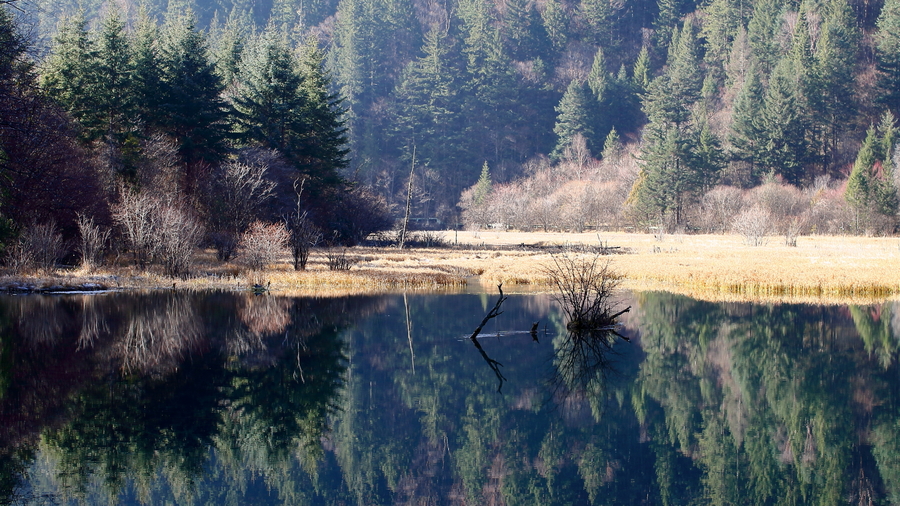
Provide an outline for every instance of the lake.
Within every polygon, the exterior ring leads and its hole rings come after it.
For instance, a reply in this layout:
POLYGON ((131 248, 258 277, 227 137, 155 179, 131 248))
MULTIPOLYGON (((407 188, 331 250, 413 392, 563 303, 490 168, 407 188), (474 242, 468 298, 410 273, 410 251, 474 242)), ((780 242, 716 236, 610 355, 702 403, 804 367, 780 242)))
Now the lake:
POLYGON ((421 294, 319 298, 222 293, 162 292, 0 296, 0 504, 281 504, 550 505, 663 504, 900 504, 900 379, 896 356, 900 340, 900 307, 893 301, 873 306, 713 303, 661 292, 624 293, 621 307, 632 306, 616 333, 570 335, 554 300, 546 294, 512 294, 479 338, 483 355, 468 337, 498 298, 493 294, 421 294))

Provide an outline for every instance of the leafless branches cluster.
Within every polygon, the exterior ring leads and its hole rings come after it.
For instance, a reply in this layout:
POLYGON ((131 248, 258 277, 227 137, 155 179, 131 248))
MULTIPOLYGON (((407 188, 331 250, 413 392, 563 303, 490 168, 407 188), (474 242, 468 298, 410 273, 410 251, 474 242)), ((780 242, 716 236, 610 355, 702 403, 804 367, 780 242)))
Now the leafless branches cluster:
POLYGON ((600 253, 589 255, 564 250, 552 255, 552 261, 546 268, 546 272, 556 289, 556 298, 565 313, 568 330, 587 330, 600 329, 614 324, 616 318, 629 309, 613 314, 615 306, 613 295, 622 278, 611 268, 608 260, 602 260, 600 253))
POLYGON ((103 264, 103 254, 110 236, 111 231, 107 229, 103 229, 99 225, 95 224, 94 219, 83 214, 79 214, 77 222, 81 238, 80 247, 81 259, 82 267, 89 271, 103 264))
POLYGON ((276 262, 279 257, 285 253, 289 238, 289 234, 282 223, 267 224, 260 221, 254 221, 242 235, 237 249, 239 262, 252 271, 262 271, 266 266, 276 262))
POLYGON ((183 277, 189 273, 191 256, 202 238, 204 230, 199 221, 187 206, 172 201, 168 201, 147 192, 138 192, 122 187, 120 191, 120 202, 114 208, 113 218, 120 226, 130 249, 139 265, 144 268, 153 260, 160 261, 168 275, 183 277))
POLYGON ((65 252, 65 243, 54 222, 50 221, 29 226, 23 231, 18 240, 13 246, 7 257, 7 264, 14 272, 21 273, 35 269, 47 271, 55 267, 56 263, 65 252))

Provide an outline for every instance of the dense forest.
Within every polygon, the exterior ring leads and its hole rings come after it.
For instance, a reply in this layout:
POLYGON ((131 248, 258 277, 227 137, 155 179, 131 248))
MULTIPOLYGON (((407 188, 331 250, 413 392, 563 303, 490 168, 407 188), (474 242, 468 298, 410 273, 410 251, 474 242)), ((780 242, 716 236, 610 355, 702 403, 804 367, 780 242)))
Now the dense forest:
POLYGON ((268 3, 231 0, 72 1, 18 0, 3 5, 1 75, 4 236, 48 219, 74 237, 77 215, 128 227, 128 199, 148 198, 171 214, 191 216, 226 259, 255 218, 269 223, 291 215, 335 241, 353 243, 401 214, 411 187, 413 215, 457 225, 578 230, 595 227, 783 233, 789 241, 802 233, 889 233, 895 231, 898 203, 897 116, 900 112, 900 1, 824 0, 615 0, 501 0, 274 0, 268 3))

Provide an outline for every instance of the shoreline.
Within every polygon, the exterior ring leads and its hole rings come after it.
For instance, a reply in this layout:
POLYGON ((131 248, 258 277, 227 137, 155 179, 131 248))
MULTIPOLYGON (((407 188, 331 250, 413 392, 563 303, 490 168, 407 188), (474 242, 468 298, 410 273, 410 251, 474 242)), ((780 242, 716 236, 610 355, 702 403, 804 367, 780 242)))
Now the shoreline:
POLYGON ((544 269, 561 246, 576 246, 575 250, 591 254, 603 248, 613 270, 623 276, 621 288, 633 291, 668 291, 706 300, 828 303, 846 301, 874 302, 900 298, 900 238, 873 238, 842 236, 800 236, 795 247, 781 245, 775 236, 765 246, 745 246, 737 235, 659 235, 616 232, 573 234, 569 233, 463 232, 442 232, 446 247, 405 249, 358 247, 343 250, 352 267, 345 271, 328 271, 325 250, 313 251, 307 271, 294 271, 285 256, 277 265, 262 272, 244 272, 236 264, 216 262, 213 251, 203 251, 196 256, 193 276, 184 280, 160 275, 153 269, 142 272, 131 266, 104 267, 93 273, 78 269, 59 269, 49 273, 27 276, 0 276, 0 290, 7 293, 41 293, 84 292, 129 289, 178 289, 209 290, 250 290, 253 285, 271 283, 270 290, 276 294, 321 296, 412 291, 476 291, 492 293, 501 282, 505 291, 552 292, 544 269))

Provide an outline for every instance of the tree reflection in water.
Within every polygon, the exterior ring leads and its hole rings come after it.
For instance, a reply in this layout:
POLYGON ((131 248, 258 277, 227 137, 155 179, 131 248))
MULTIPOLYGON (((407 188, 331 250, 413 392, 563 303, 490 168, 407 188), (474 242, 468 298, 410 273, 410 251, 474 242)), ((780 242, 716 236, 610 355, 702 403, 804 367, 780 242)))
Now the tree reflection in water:
POLYGON ((373 300, 306 300, 239 294, 197 294, 155 291, 147 294, 4 298, 0 304, 0 324, 4 329, 0 343, 0 469, 3 503, 31 493, 20 478, 38 449, 54 463, 50 484, 59 499, 74 498, 89 502, 116 502, 116 498, 131 496, 143 503, 158 503, 162 477, 173 497, 190 502, 196 498, 196 482, 210 479, 206 474, 211 449, 216 449, 217 459, 233 480, 247 489, 260 488, 259 476, 277 475, 291 458, 298 457, 311 469, 323 456, 322 442, 342 389, 345 367, 340 328, 378 306, 373 300), (101 476, 102 492, 95 488, 96 478, 101 476))
POLYGON ((865 306, 763 305, 704 302, 665 293, 639 293, 620 332, 632 342, 609 335, 566 334, 564 316, 549 309, 550 296, 510 297, 494 324, 524 332, 487 332, 481 336, 485 353, 504 364, 504 394, 496 394, 496 380, 468 339, 472 315, 484 314, 493 302, 490 296, 417 294, 349 299, 297 299, 224 293, 186 294, 159 293, 106 296, 20 297, 0 298, 0 491, 8 500, 49 493, 55 502, 178 504, 781 504, 897 503, 900 498, 900 378, 896 302, 865 306), (535 320, 548 321, 558 334, 534 343, 527 330, 535 320), (547 392, 541 379, 551 372, 555 378, 547 392), (32 308, 45 322, 28 321, 32 308), (176 337, 175 328, 189 331, 185 338, 176 337), (180 295, 191 310, 173 301, 180 295))

